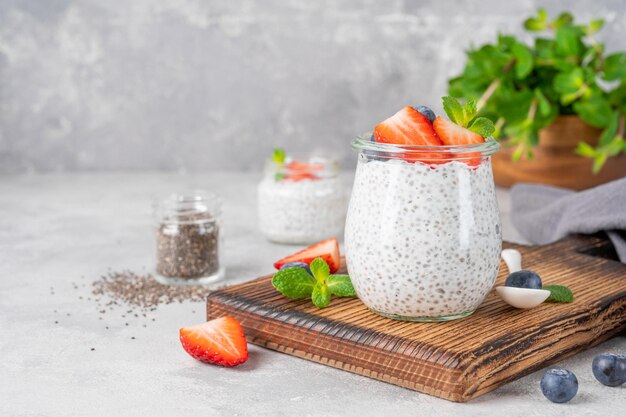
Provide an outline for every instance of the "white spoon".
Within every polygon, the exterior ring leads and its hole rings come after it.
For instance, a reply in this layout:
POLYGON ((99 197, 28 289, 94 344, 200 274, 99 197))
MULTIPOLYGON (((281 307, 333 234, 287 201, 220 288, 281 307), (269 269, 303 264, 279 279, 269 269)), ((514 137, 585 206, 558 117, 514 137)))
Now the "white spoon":
MULTIPOLYGON (((550 295, 550 291, 541 289, 536 289, 522 288, 503 286, 497 286, 496 291, 504 301, 515 308, 526 309, 536 307, 545 301, 550 295)), ((501 255, 508 268, 510 273, 516 272, 522 270, 521 258, 521 254, 518 250, 512 249, 504 249, 501 255)))

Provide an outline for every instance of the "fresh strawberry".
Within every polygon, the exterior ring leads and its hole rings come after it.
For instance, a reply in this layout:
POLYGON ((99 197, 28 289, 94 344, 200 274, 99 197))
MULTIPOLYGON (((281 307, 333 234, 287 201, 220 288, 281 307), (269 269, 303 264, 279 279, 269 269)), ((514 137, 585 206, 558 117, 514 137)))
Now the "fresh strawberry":
POLYGON ((286 257, 274 263, 275 268, 278 270, 286 263, 293 262, 303 262, 310 265, 313 260, 319 257, 323 259, 329 266, 331 274, 336 272, 340 266, 340 258, 338 241, 334 238, 332 238, 318 243, 296 253, 286 257))
MULTIPOLYGON (((441 117, 437 117, 433 125, 437 133, 444 143, 446 145, 451 145, 476 144, 485 142, 484 138, 480 135, 441 117)), ((463 155, 465 163, 471 166, 476 166, 480 165, 482 158, 480 152, 474 152, 463 155)))
POLYGON ((311 172, 323 170, 323 166, 319 164, 312 164, 294 160, 285 165, 288 170, 293 171, 302 171, 311 172))
POLYGON ((228 367, 232 367, 245 362, 248 358, 247 343, 240 323, 232 317, 227 316, 221 318, 215 319, 205 323, 180 329, 180 340, 183 347, 187 353, 197 360, 204 362, 228 367))
POLYGON ((483 137, 480 135, 439 116, 435 120, 433 124, 434 129, 439 137, 445 145, 451 145, 474 144, 481 143, 485 141, 483 137))
POLYGON ((296 182, 306 179, 313 180, 318 180, 319 178, 318 176, 309 172, 293 172, 285 175, 284 179, 289 180, 296 182))
POLYGON ((374 130, 374 136, 377 142, 405 145, 422 145, 431 146, 442 145, 442 142, 435 132, 431 123, 427 117, 410 106, 407 106, 389 118, 378 124, 374 130))

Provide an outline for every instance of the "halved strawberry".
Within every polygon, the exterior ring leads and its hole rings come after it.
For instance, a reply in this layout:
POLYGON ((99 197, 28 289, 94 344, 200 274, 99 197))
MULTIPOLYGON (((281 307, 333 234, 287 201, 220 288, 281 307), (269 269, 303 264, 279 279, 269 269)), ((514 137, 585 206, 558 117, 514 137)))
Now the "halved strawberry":
POLYGON ((439 116, 438 115, 433 124, 434 130, 445 145, 451 145, 474 144, 485 142, 485 139, 480 135, 439 116))
POLYGON ((437 135, 431 123, 428 118, 410 106, 406 106, 395 114, 377 125, 374 130, 374 136, 377 142, 407 145, 420 145, 433 146, 442 145, 442 141, 437 135))
POLYGON ((205 323, 180 329, 180 340, 183 347, 187 353, 197 360, 208 363, 229 367, 235 366, 245 362, 248 358, 247 343, 240 323, 232 317, 227 316, 221 318, 215 319, 205 323))
MULTIPOLYGON (((485 142, 485 139, 480 135, 439 116, 435 120, 433 124, 435 130, 445 145, 453 145, 476 144, 485 142)), ((471 166, 476 166, 480 165, 482 158, 480 152, 473 152, 463 155, 465 163, 471 166)))
POLYGON ((310 172, 315 171, 319 171, 323 169, 323 166, 320 164, 312 164, 294 160, 285 165, 288 170, 293 171, 305 171, 310 172))
POLYGON ((298 182, 305 179, 314 180, 319 180, 320 178, 316 175, 309 172, 293 172, 285 175, 284 179, 289 180, 296 182, 298 182))
POLYGON ((339 247, 337 239, 333 238, 318 243, 296 253, 286 257, 274 263, 275 268, 278 270, 286 263, 293 262, 304 262, 310 265, 315 258, 320 257, 326 261, 329 266, 331 273, 335 273, 340 268, 340 258, 339 247))

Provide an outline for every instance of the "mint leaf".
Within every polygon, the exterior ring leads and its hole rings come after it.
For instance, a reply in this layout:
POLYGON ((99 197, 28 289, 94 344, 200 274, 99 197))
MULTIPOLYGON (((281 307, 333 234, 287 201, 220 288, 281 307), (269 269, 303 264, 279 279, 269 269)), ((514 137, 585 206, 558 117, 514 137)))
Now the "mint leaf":
POLYGON ((296 299, 309 298, 312 294, 316 283, 315 279, 308 274, 304 269, 296 267, 288 268, 278 271, 272 278, 272 285, 280 292, 284 295, 290 298, 296 299))
POLYGON ((512 45, 511 50, 515 58, 515 64, 514 68, 516 77, 518 79, 524 79, 532 71, 533 67, 533 56, 529 48, 521 43, 517 42, 512 45))
POLYGON ((491 120, 485 117, 478 117, 469 125, 468 129, 480 135, 485 138, 491 136, 495 130, 495 126, 491 120))
POLYGON ((547 285, 542 287, 542 289, 550 291, 550 295, 547 300, 548 302, 567 303, 571 303, 573 300, 573 294, 570 289, 564 286, 560 285, 547 285))
POLYGON ((464 118, 465 116, 463 108, 457 99, 449 96, 444 96, 446 97, 442 97, 443 107, 449 119, 454 123, 464 126, 464 118))
POLYGON ((312 300, 313 304, 319 308, 327 307, 330 303, 330 293, 328 288, 326 284, 318 281, 313 288, 312 295, 312 300))
POLYGON ((282 148, 276 148, 273 150, 272 159, 273 161, 276 165, 281 166, 284 164, 286 157, 286 153, 284 149, 282 148))
POLYGON ((556 92, 563 94, 574 93, 578 91, 584 84, 584 74, 582 69, 578 67, 570 71, 562 72, 558 74, 554 77, 553 86, 556 92))
POLYGON ((608 81, 612 81, 620 79, 626 77, 626 52, 619 52, 606 56, 604 63, 604 79, 608 81))
POLYGON ((573 106, 574 111, 587 123, 595 127, 601 128, 606 126, 611 122, 612 110, 610 103, 604 98, 600 94, 594 95, 587 99, 580 100, 574 103, 573 106))
POLYGON ((466 103, 463 110, 464 110, 464 126, 468 126, 466 125, 475 117, 477 113, 477 109, 476 102, 474 99, 469 99, 466 103))
POLYGON ((330 274, 330 270, 328 265, 325 260, 319 257, 314 259, 309 266, 311 271, 317 282, 325 283, 327 278, 330 274))
POLYGON ((336 274, 328 277, 327 281, 327 285, 330 292, 333 295, 341 297, 351 297, 356 296, 355 290, 351 282, 349 275, 340 274, 336 274))

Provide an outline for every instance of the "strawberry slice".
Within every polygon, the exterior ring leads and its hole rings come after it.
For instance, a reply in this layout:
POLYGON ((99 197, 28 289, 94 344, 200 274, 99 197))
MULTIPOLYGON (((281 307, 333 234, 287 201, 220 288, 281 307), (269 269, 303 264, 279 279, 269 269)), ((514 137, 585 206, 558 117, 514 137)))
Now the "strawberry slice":
POLYGON ((288 170, 293 171, 302 171, 311 172, 318 171, 322 170, 323 166, 319 164, 312 164, 294 160, 285 165, 288 170))
POLYGON ((437 135, 431 123, 428 118, 410 106, 406 106, 395 114, 377 125, 374 130, 374 137, 377 142, 405 145, 420 145, 433 146, 442 145, 442 141, 437 135))
POLYGON ((278 271, 282 265, 292 262, 303 262, 310 265, 314 259, 320 257, 326 261, 329 266, 331 274, 336 272, 340 266, 340 258, 339 247, 337 239, 333 238, 318 243, 296 253, 286 257, 274 263, 274 266, 278 271))
POLYGON ((444 144, 449 145, 476 144, 485 142, 484 138, 480 135, 439 116, 438 116, 433 124, 435 131, 444 144))
POLYGON ((215 319, 205 323, 180 329, 180 340, 184 349, 189 355, 198 360, 204 362, 228 367, 232 367, 245 362, 248 358, 247 343, 240 323, 232 317, 227 316, 221 318, 215 319))
POLYGON ((309 172, 293 172, 295 173, 290 173, 285 175, 284 179, 289 180, 296 182, 298 182, 306 179, 313 180, 319 180, 320 178, 316 175, 309 172))
MULTIPOLYGON (((445 145, 453 145, 476 144, 485 142, 485 139, 480 135, 467 129, 439 116, 435 120, 433 124, 435 130, 445 145)), ((480 152, 471 152, 462 157, 467 158, 463 161, 470 166, 476 166, 480 165, 482 158, 480 152)))

